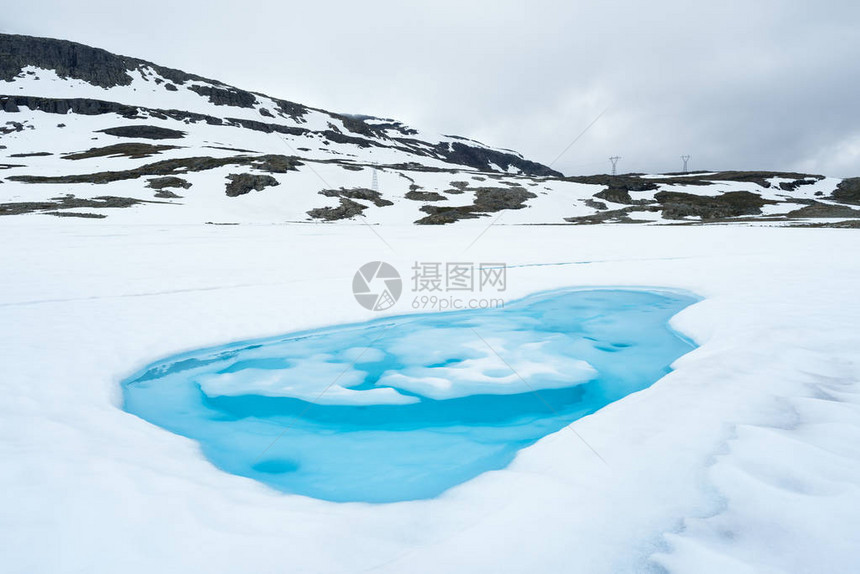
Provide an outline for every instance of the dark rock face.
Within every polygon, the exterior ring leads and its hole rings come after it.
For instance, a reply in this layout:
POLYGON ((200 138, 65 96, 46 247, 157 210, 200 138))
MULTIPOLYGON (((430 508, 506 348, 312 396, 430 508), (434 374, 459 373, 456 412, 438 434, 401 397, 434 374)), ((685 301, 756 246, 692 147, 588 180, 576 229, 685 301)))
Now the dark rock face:
POLYGON ((824 176, 789 172, 774 172, 752 171, 748 172, 734 171, 727 171, 705 175, 706 172, 692 172, 688 174, 666 174, 662 177, 644 179, 635 174, 610 175, 602 174, 583 176, 571 176, 562 178, 567 181, 605 186, 609 188, 624 188, 631 192, 653 190, 657 184, 707 186, 721 181, 732 182, 752 182, 764 188, 770 188, 770 183, 766 180, 776 177, 794 180, 793 184, 800 185, 810 184, 824 178, 824 176))
POLYGON ((103 219, 108 216, 104 214, 81 212, 74 212, 52 211, 48 211, 43 214, 59 217, 70 217, 88 219, 103 219))
POLYGON ((256 157, 238 156, 224 158, 198 157, 164 160, 148 164, 127 171, 112 171, 62 176, 36 176, 26 175, 10 176, 8 179, 25 183, 49 183, 58 184, 81 183, 95 183, 102 184, 117 181, 136 179, 145 176, 167 176, 172 175, 179 176, 191 172, 205 171, 229 165, 240 165, 258 169, 264 169, 268 162, 273 161, 281 165, 290 165, 292 170, 303 164, 295 158, 275 155, 265 155, 256 157))
POLYGON ((645 180, 635 175, 617 175, 595 174, 596 175, 578 176, 573 176, 563 177, 564 180, 572 182, 596 185, 601 185, 606 187, 623 188, 629 190, 637 190, 638 186, 653 182, 655 180, 645 180))
POLYGON ((486 214, 473 212, 471 206, 454 207, 424 206, 420 210, 429 214, 425 217, 414 222, 420 225, 441 225, 453 223, 463 219, 475 219, 486 216, 486 214))
POLYGON ((544 165, 526 160, 514 154, 468 145, 458 142, 447 143, 442 142, 434 148, 438 156, 449 162, 468 166, 485 171, 496 171, 491 168, 491 163, 499 167, 503 170, 508 170, 509 167, 515 167, 527 175, 536 176, 549 176, 560 177, 561 174, 544 165))
POLYGON ((242 174, 231 174, 226 177, 230 180, 226 187, 226 195, 230 197, 235 197, 247 194, 251 191, 261 191, 267 187, 281 185, 276 179, 270 175, 261 175, 244 173, 242 174))
POLYGON ((139 118, 139 108, 118 103, 80 98, 64 99, 6 95, 8 96, 0 96, 0 103, 8 112, 12 106, 16 112, 22 107, 26 107, 31 110, 64 115, 70 112, 83 115, 98 115, 112 113, 128 118, 139 118))
MULTIPOLYGON (((177 70, 160 66, 144 60, 112 54, 104 50, 63 40, 15 35, 0 34, 0 52, 4 57, 0 59, 0 79, 10 80, 22 73, 24 67, 29 66, 55 70, 60 77, 78 79, 105 88, 132 84, 132 78, 128 72, 138 70, 145 76, 148 67, 167 81, 163 87, 169 91, 178 91, 177 85, 193 80, 218 85, 218 82, 177 70)), ((217 105, 233 105, 249 108, 256 100, 252 93, 228 87, 224 88, 194 86, 190 87, 217 105)), ((162 84, 161 78, 156 78, 156 84, 162 84)))
POLYGON ((364 118, 358 116, 336 115, 337 118, 340 119, 346 129, 351 132, 371 138, 376 138, 384 136, 384 130, 376 126, 372 126, 364 121, 364 118))
POLYGON ((260 131, 266 133, 279 133, 289 135, 302 135, 314 133, 307 129, 276 124, 271 124, 259 121, 235 118, 226 118, 226 124, 222 122, 220 125, 227 125, 238 126, 256 131, 260 131))
POLYGON ((845 179, 837 185, 837 187, 831 195, 832 198, 840 202, 860 205, 860 177, 845 179))
POLYGON ((100 100, 81 98, 46 98, 25 96, 0 95, 0 106, 8 106, 10 102, 17 107, 26 107, 31 110, 64 115, 70 112, 83 115, 100 115, 113 113, 128 119, 145 119, 149 116, 159 119, 173 119, 186 122, 204 122, 210 125, 229 126, 239 126, 269 133, 276 131, 298 135, 307 134, 308 130, 283 126, 275 126, 251 120, 224 119, 193 112, 177 110, 168 110, 133 106, 100 100))
POLYGON ((191 187, 191 183, 179 177, 171 176, 167 176, 150 179, 147 184, 147 187, 154 189, 161 190, 168 188, 176 188, 187 189, 191 187))
POLYGON ((772 204, 777 202, 763 199, 760 195, 745 191, 738 191, 725 193, 714 197, 675 192, 658 192, 654 197, 662 205, 663 217, 670 219, 681 219, 685 217, 694 216, 700 217, 704 220, 711 220, 748 215, 757 215, 761 213, 761 207, 767 204, 772 204))
POLYGON ((366 148, 374 146, 379 147, 383 147, 379 142, 361 137, 350 136, 334 130, 329 129, 321 132, 324 137, 331 142, 354 145, 360 148, 366 148))
POLYGON ((584 201, 585 205, 594 209, 601 210, 608 210, 608 206, 604 203, 593 199, 588 199, 584 201))
POLYGON ((142 125, 132 125, 103 129, 98 132, 118 137, 131 138, 152 139, 152 140, 175 139, 183 138, 186 134, 186 132, 154 126, 142 125))
POLYGON ((193 85, 188 88, 202 96, 207 97, 212 104, 220 106, 230 106, 246 108, 252 108, 256 103, 256 97, 249 92, 230 87, 220 88, 205 86, 193 85))
POLYGON ((792 227, 820 228, 824 227, 831 228, 837 228, 860 229, 860 219, 850 219, 852 220, 829 222, 823 223, 819 222, 806 224, 795 225, 792 227))
POLYGON ((339 197, 339 205, 335 207, 325 207, 313 209, 307 212, 311 218, 332 221, 351 218, 362 214, 368 207, 354 200, 368 201, 379 207, 384 207, 394 205, 391 201, 384 199, 379 192, 363 188, 356 188, 348 189, 343 188, 336 190, 321 190, 318 194, 328 197, 339 197))
POLYGON ((789 182, 779 182, 779 188, 783 191, 789 191, 787 192, 796 191, 800 186, 813 184, 817 181, 814 177, 810 179, 797 179, 793 181, 789 182))
POLYGON ((445 201, 448 199, 446 197, 438 193, 434 192, 419 191, 415 190, 411 190, 405 194, 405 198, 416 201, 445 201))
POLYGON ((860 217, 860 211, 845 205, 831 205, 818 202, 811 204, 790 212, 786 214, 786 217, 793 218, 856 218, 860 217))
POLYGON ((608 187, 602 191, 594 194, 595 198, 603 199, 610 202, 628 205, 633 205, 646 203, 646 201, 633 199, 629 192, 637 192, 653 190, 659 188, 655 183, 637 178, 611 178, 608 183, 608 187))
POLYGON ((4 125, 0 126, 0 135, 3 135, 16 132, 22 132, 25 127, 23 123, 12 121, 7 121, 4 125))
POLYGON ((477 211, 494 212, 506 209, 521 209, 525 207, 525 203, 527 199, 536 198, 537 196, 521 187, 501 188, 491 188, 478 188, 475 190, 476 198, 474 204, 477 211))
POLYGON ((307 212, 310 217, 316 219, 321 219, 329 221, 348 219, 362 214, 367 207, 347 198, 340 198, 340 205, 336 207, 326 207, 313 209, 307 212))
POLYGON ((632 205, 634 202, 627 189, 622 187, 618 187, 614 188, 610 187, 600 192, 596 193, 593 197, 605 200, 614 203, 629 205, 632 205))
POLYGON ((77 160, 101 157, 127 157, 133 159, 137 159, 146 158, 166 150, 177 149, 177 146, 165 145, 155 145, 144 143, 122 143, 98 148, 92 148, 84 152, 69 154, 62 156, 63 159, 70 160, 77 160))
POLYGON ((720 172, 715 175, 704 176, 710 180, 719 180, 743 182, 752 182, 764 188, 770 188, 771 184, 766 180, 775 177, 794 180, 793 183, 799 185, 798 181, 812 180, 807 183, 813 183, 818 180, 823 179, 824 176, 816 175, 812 175, 790 172, 740 171, 728 171, 724 172, 720 172))
POLYGON ((162 67, 139 59, 115 55, 104 50, 64 40, 5 34, 0 34, 0 52, 3 56, 0 60, 0 80, 10 81, 21 73, 24 67, 31 66, 54 70, 61 78, 72 78, 82 80, 94 85, 106 88, 131 84, 132 78, 127 71, 150 67, 163 77, 173 82, 181 84, 189 80, 197 80, 206 81, 206 79, 176 70, 162 67))
POLYGON ((76 198, 73 194, 62 197, 55 198, 50 201, 36 202, 24 202, 0 204, 0 215, 13 215, 62 209, 83 208, 126 208, 138 204, 146 202, 132 198, 109 196, 104 196, 87 199, 76 198))
POLYGON ((336 197, 354 200, 362 200, 369 201, 378 207, 384 207, 394 205, 391 201, 384 199, 379 192, 363 188, 358 188, 346 189, 342 188, 338 190, 323 190, 318 193, 327 197, 336 197))
POLYGON ((619 209, 603 211, 594 214, 576 217, 564 218, 567 222, 580 225, 594 225, 606 223, 623 223, 621 224, 650 223, 646 220, 638 220, 631 218, 631 213, 655 211, 659 209, 654 206, 632 206, 619 209))
POLYGON ((300 121, 303 116, 307 114, 308 108, 300 104, 280 99, 272 98, 278 107, 278 111, 282 114, 291 118, 296 121, 300 121))
POLYGON ((0 61, 0 79, 10 81, 22 72, 23 68, 30 65, 42 68, 55 70, 60 77, 80 79, 105 88, 121 85, 129 85, 133 79, 126 72, 135 67, 133 60, 116 56, 106 51, 67 41, 2 34, 0 38, 0 54, 4 54, 0 61))
POLYGON ((260 156, 259 161, 255 166, 256 169, 271 173, 286 173, 289 171, 295 171, 297 166, 302 165, 294 157, 272 154, 260 156))
POLYGON ((472 205, 453 207, 430 205, 424 205, 419 209, 429 215, 414 223, 425 225, 434 225, 452 223, 462 219, 472 219, 484 216, 488 213, 496 212, 506 209, 521 209, 525 207, 525 203, 528 199, 538 197, 521 187, 499 188, 487 187, 475 188, 475 199, 472 205))
MULTIPOLYGON (((393 120, 382 120, 378 118, 370 116, 337 114, 333 114, 334 117, 340 120, 348 131, 370 138, 384 138, 388 137, 386 132, 391 131, 395 131, 404 136, 416 135, 418 133, 415 129, 408 128, 393 120), (367 120, 375 120, 373 124, 368 123, 367 120)), ((404 143, 408 142, 408 139, 403 139, 404 143)))

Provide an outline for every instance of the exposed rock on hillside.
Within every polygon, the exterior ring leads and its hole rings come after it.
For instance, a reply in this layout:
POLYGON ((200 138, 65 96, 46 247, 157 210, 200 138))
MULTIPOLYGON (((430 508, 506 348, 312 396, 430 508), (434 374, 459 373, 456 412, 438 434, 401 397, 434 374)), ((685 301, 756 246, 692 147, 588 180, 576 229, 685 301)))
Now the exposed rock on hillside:
POLYGON ((231 174, 226 177, 231 181, 226 186, 226 195, 230 197, 235 197, 246 194, 252 191, 261 191, 267 187, 280 185, 278 181, 270 175, 261 175, 244 173, 242 174, 231 174))

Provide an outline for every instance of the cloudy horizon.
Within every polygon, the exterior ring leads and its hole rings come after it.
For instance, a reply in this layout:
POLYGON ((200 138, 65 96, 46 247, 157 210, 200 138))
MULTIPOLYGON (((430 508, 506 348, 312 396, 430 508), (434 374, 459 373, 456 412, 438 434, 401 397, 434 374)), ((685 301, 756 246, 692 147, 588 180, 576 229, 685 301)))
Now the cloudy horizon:
POLYGON ((471 137, 493 146, 508 148, 568 174, 607 172, 611 154, 620 156, 620 172, 660 172, 681 170, 681 154, 691 154, 690 169, 745 169, 794 170, 844 177, 860 175, 860 80, 852 73, 860 54, 860 40, 854 28, 860 20, 860 5, 835 1, 826 6, 770 0, 751 5, 734 0, 704 7, 673 0, 636 3, 481 2, 464 6, 449 0, 403 4, 389 0, 293 6, 264 1, 251 5, 193 0, 180 6, 154 0, 133 15, 105 0, 77 2, 36 1, 21 5, 0 22, 1 32, 68 39, 223 81, 231 85, 333 111, 396 118, 422 130, 471 137), (593 125, 555 162, 558 157, 592 121, 593 125))

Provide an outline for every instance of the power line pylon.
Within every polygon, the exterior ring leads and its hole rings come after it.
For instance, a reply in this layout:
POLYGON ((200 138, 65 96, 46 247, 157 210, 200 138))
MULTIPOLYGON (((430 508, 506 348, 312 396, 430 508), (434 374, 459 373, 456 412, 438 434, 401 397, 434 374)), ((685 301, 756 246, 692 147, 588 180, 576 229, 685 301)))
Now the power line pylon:
POLYGON ((681 158, 683 161, 683 173, 688 173, 688 163, 691 158, 691 155, 682 155, 681 158))
POLYGON ((613 156, 609 158, 609 159, 612 165, 612 175, 615 176, 617 172, 617 165, 618 161, 622 158, 619 156, 613 156))

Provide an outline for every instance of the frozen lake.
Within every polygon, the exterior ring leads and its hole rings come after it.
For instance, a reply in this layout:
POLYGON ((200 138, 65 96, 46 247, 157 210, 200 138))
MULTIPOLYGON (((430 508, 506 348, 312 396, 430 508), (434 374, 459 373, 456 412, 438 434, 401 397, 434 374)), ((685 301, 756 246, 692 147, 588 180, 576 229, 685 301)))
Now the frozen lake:
POLYGON ((432 498, 485 472, 505 468, 523 448, 626 395, 644 389, 669 372, 671 363, 694 346, 668 326, 669 318, 699 299, 685 292, 623 289, 567 289, 537 294, 509 304, 503 309, 399 316, 226 345, 177 355, 151 365, 122 382, 125 410, 170 431, 197 440, 208 460, 224 471, 255 479, 281 491, 332 501, 390 502, 432 498))

